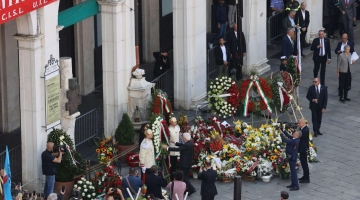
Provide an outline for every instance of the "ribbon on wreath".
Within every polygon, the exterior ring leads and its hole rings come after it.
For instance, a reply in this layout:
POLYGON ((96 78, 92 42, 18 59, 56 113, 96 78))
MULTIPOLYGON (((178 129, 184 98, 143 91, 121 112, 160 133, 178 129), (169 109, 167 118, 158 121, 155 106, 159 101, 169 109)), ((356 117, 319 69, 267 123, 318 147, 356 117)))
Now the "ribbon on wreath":
POLYGON ((73 152, 70 148, 70 147, 66 142, 62 140, 61 142, 62 142, 66 145, 66 149, 67 149, 70 155, 72 161, 74 165, 81 164, 79 162, 75 160, 73 153, 73 152))
POLYGON ((283 83, 281 82, 277 82, 278 86, 280 101, 280 111, 282 111, 283 107, 283 106, 287 105, 290 101, 290 98, 288 94, 285 89, 284 90, 283 83))
POLYGON ((300 75, 301 73, 301 64, 300 64, 298 59, 296 55, 295 57, 294 55, 295 65, 297 69, 297 71, 300 75))
POLYGON ((158 92, 160 93, 156 96, 160 99, 162 112, 163 114, 163 109, 165 109, 166 113, 170 113, 171 110, 170 109, 167 102, 168 101, 164 93, 160 92, 158 92))
POLYGON ((271 114, 272 112, 272 110, 266 97, 261 87, 261 85, 259 81, 260 80, 258 76, 254 75, 251 75, 250 78, 250 82, 247 89, 244 106, 244 116, 248 116, 248 107, 250 96, 250 92, 253 86, 255 85, 257 87, 258 93, 265 103, 267 107, 267 109, 271 114))
POLYGON ((259 160, 253 164, 245 174, 246 175, 248 175, 252 173, 255 168, 259 165, 260 161, 259 160))

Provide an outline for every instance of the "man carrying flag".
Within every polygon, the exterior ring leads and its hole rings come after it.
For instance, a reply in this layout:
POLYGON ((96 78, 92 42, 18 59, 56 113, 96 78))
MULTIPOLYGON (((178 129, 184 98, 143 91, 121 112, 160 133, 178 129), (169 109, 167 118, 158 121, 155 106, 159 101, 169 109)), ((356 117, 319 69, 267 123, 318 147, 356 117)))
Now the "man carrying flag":
POLYGON ((6 145, 6 155, 5 160, 4 171, 2 177, 3 175, 3 180, 4 189, 3 194, 4 192, 4 199, 7 200, 12 200, 11 189, 11 177, 10 162, 8 148, 6 145))

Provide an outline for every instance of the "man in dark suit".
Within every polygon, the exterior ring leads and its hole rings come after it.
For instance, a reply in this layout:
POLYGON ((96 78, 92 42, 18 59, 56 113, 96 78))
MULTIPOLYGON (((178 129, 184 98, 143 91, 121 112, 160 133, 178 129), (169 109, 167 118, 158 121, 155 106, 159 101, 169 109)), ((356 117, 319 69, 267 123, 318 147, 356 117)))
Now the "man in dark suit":
POLYGON ((201 187, 201 192, 202 200, 214 200, 214 198, 217 194, 217 189, 215 183, 217 176, 217 171, 212 169, 211 164, 211 160, 208 160, 208 158, 205 162, 205 168, 201 167, 198 175, 198 179, 201 180, 202 180, 201 187))
POLYGON ((192 164, 193 157, 194 145, 192 141, 191 142, 191 137, 189 133, 184 133, 183 136, 183 140, 184 144, 180 143, 176 143, 174 144, 180 148, 172 148, 165 145, 162 146, 163 148, 168 150, 169 151, 180 151, 180 169, 183 171, 184 175, 184 182, 185 182, 187 186, 187 190, 189 191, 189 195, 190 195, 196 192, 196 190, 189 180, 189 175, 192 164))
POLYGON ((283 29, 284 33, 287 33, 287 30, 290 28, 294 28, 292 29, 296 30, 298 26, 295 21, 295 17, 296 13, 294 10, 291 10, 287 16, 283 19, 283 29))
POLYGON ((286 131, 281 131, 283 130, 279 129, 281 138, 282 138, 282 141, 286 143, 286 150, 285 148, 286 155, 288 159, 290 167, 291 179, 291 184, 286 188, 290 188, 290 192, 291 191, 299 190, 299 186, 297 176, 296 169, 295 169, 298 156, 298 152, 300 140, 302 133, 300 130, 296 130, 291 137, 292 138, 287 139, 284 135, 284 134, 289 135, 286 131))
POLYGON ((310 21, 310 16, 309 11, 305 10, 306 8, 306 4, 307 3, 303 2, 301 4, 301 9, 300 9, 296 12, 295 19, 295 23, 296 23, 301 27, 300 31, 301 31, 300 37, 301 51, 301 56, 304 56, 303 51, 303 47, 306 47, 307 43, 306 43, 305 39, 310 21))
POLYGON ((329 39, 323 37, 325 35, 323 30, 320 30, 318 34, 320 38, 315 38, 312 43, 311 47, 311 51, 314 51, 313 56, 314 65, 314 69, 313 74, 314 74, 314 78, 318 77, 318 73, 321 65, 320 75, 320 79, 321 85, 325 85, 325 81, 326 63, 329 64, 331 63, 331 51, 329 39))
MULTIPOLYGON (((302 132, 302 136, 300 138, 299 147, 298 151, 300 155, 300 160, 303 171, 303 177, 301 178, 299 178, 299 182, 302 183, 310 183, 309 172, 308 162, 307 159, 307 155, 309 148, 309 128, 307 127, 305 119, 299 119, 298 122, 298 127, 301 131, 302 132)), ((284 134, 289 138, 292 138, 292 136, 288 134, 284 130, 284 134)))
POLYGON ((165 52, 153 52, 153 55, 156 61, 155 64, 153 73, 153 77, 154 79, 161 75, 162 74, 166 72, 166 70, 170 69, 170 62, 168 58, 168 53, 164 51, 165 52))
POLYGON ((220 38, 219 41, 219 45, 215 47, 214 51, 215 61, 217 66, 218 72, 218 76, 227 76, 228 74, 228 70, 229 62, 231 58, 230 52, 228 47, 225 46, 225 42, 223 38, 220 38))
MULTIPOLYGON (((235 24, 234 23, 233 28, 234 31, 229 33, 227 42, 226 43, 229 48, 231 56, 231 66, 228 71, 230 77, 230 72, 232 68, 236 68, 236 63, 237 65, 239 57, 238 54, 238 48, 239 44, 238 39, 238 33, 237 24, 235 24)), ((246 55, 246 43, 245 39, 244 34, 242 31, 240 36, 242 48, 242 56, 245 57, 246 55)), ((235 77, 239 80, 240 77, 235 77)), ((240 69, 235 69, 238 70, 242 70, 240 69)))
POLYGON ((309 101, 309 107, 311 111, 312 115, 312 120, 313 126, 314 136, 317 137, 317 135, 323 135, 320 131, 321 123, 322 119, 322 115, 326 110, 328 98, 327 87, 319 83, 319 79, 315 78, 313 82, 315 84, 311 86, 310 86, 307 93, 306 97, 309 101))
POLYGON ((287 31, 287 34, 283 37, 282 42, 281 57, 285 56, 287 59, 290 56, 294 55, 294 53, 295 45, 293 40, 294 36, 294 30, 291 28, 290 27, 287 31))
POLYGON ((152 194, 155 197, 160 199, 164 199, 164 197, 162 195, 162 187, 166 187, 167 184, 165 179, 163 178, 164 176, 163 171, 159 176, 158 173, 158 169, 156 165, 153 165, 150 169, 150 175, 149 173, 146 177, 146 182, 147 190, 146 195, 152 194))
POLYGON ((348 36, 345 32, 343 35, 342 33, 342 41, 338 42, 337 46, 335 50, 335 53, 339 55, 340 53, 344 52, 344 47, 345 45, 349 45, 350 47, 350 53, 352 54, 354 51, 354 43, 348 40, 348 36))
POLYGON ((334 36, 334 34, 338 24, 339 11, 338 0, 326 0, 328 1, 327 3, 329 11, 329 26, 328 37, 334 39, 332 38, 336 38, 336 36, 334 36))
POLYGON ((340 0, 339 3, 339 9, 341 13, 345 31, 349 36, 349 40, 353 42, 355 42, 354 41, 353 22, 356 21, 356 8, 355 1, 353 0, 340 0))

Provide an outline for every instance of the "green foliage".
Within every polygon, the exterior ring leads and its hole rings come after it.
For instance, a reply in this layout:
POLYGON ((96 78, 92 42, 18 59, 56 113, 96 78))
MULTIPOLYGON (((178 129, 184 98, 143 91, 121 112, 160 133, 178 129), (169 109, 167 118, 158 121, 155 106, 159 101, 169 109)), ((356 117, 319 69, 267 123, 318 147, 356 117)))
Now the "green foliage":
POLYGON ((118 144, 121 145, 132 145, 134 142, 134 135, 135 133, 133 125, 127 113, 124 113, 122 117, 122 119, 117 128, 115 134, 115 138, 118 144))
POLYGON ((70 148, 71 152, 67 151, 63 154, 61 163, 57 163, 56 165, 57 173, 55 177, 56 181, 61 182, 66 182, 73 181, 75 176, 82 175, 85 171, 85 163, 79 153, 75 151, 73 142, 69 135, 64 131, 60 129, 53 129, 48 136, 48 141, 53 142, 55 146, 63 145, 67 145, 70 148), (76 161, 76 165, 73 162, 72 155, 76 161))
POLYGON ((298 71, 296 64, 296 61, 294 57, 292 56, 291 56, 288 58, 288 62, 286 70, 292 77, 294 83, 294 87, 298 87, 301 81, 301 75, 298 71))

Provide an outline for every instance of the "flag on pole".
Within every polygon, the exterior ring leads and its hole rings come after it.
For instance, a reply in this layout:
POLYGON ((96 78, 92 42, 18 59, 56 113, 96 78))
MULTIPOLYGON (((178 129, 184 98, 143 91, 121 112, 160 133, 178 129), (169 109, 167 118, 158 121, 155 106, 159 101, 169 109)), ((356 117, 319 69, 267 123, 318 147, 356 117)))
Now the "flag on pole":
POLYGON ((297 33, 297 41, 298 57, 298 67, 300 75, 301 73, 301 55, 304 53, 302 52, 301 51, 301 45, 300 36, 301 32, 300 34, 301 30, 300 32, 301 27, 299 27, 297 33))
POLYGON ((3 179, 4 185, 4 199, 7 200, 12 200, 11 189, 11 178, 10 161, 8 148, 6 145, 6 154, 4 168, 4 175, 3 179))

